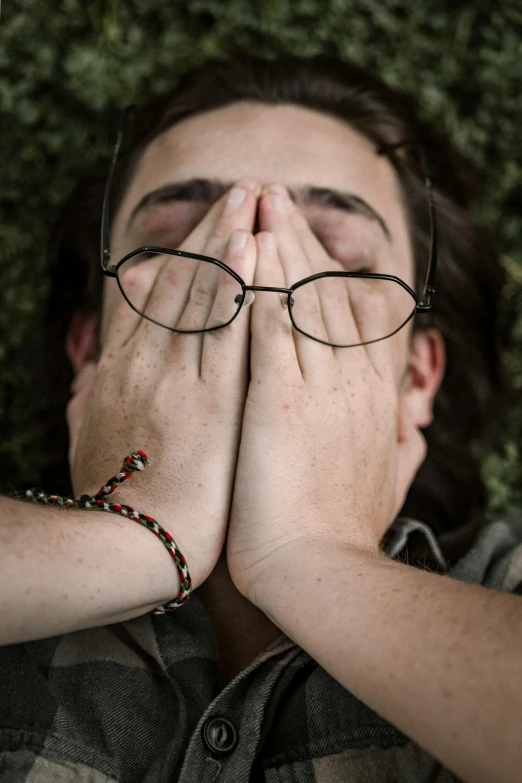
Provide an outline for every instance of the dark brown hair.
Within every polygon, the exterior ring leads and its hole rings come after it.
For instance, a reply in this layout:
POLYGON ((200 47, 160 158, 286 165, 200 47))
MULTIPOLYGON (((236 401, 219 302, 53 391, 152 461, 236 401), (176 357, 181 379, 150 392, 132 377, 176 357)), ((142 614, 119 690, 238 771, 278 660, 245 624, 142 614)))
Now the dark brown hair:
MULTIPOLYGON (((289 103, 322 112, 346 122, 378 146, 407 140, 420 144, 425 151, 434 187, 439 239, 439 262, 435 306, 429 314, 415 318, 414 329, 437 328, 444 337, 447 355, 447 370, 434 404, 434 422, 425 432, 428 445, 428 455, 413 484, 401 513, 426 522, 433 530, 449 563, 453 564, 469 549, 486 520, 487 494, 475 453, 478 444, 485 443, 493 425, 499 427, 498 411, 505 410, 506 381, 501 361, 504 339, 500 321, 500 299, 504 279, 498 259, 472 217, 471 209, 476 196, 476 177, 469 163, 452 149, 445 139, 421 122, 413 100, 359 67, 325 55, 306 59, 287 57, 272 61, 249 58, 209 62, 182 77, 175 89, 137 111, 132 142, 120 160, 112 209, 114 214, 134 173, 140 155, 152 139, 172 125, 192 115, 245 100, 269 104, 289 103)), ((74 309, 99 310, 102 299, 103 277, 99 267, 99 246, 101 205, 108 165, 104 165, 81 184, 69 202, 53 234, 49 254, 53 282, 47 321, 48 363, 54 357, 50 373, 56 417, 52 416, 55 447, 47 477, 65 490, 67 435, 63 422, 71 371, 62 348, 74 309), (59 393, 58 377, 63 381, 64 397, 59 393)), ((389 156, 399 178, 416 261, 416 287, 420 294, 428 260, 429 226, 426 189, 413 148, 404 148, 389 156)), ((411 553, 412 559, 422 559, 423 551, 411 553)))

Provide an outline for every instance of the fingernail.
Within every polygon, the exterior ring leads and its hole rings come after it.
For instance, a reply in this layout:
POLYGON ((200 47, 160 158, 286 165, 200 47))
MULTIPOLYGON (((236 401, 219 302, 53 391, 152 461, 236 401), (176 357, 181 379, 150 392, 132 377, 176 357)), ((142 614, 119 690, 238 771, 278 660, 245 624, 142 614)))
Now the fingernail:
POLYGON ((228 198, 227 202, 227 206, 237 207, 241 205, 244 201, 248 192, 244 189, 239 187, 234 187, 231 191, 228 198))
POLYGON ((274 252, 276 248, 275 238, 273 233, 269 232, 263 232, 260 236, 262 246, 266 251, 274 252))
POLYGON ((286 201, 284 196, 278 194, 270 193, 270 199, 272 204, 276 211, 281 212, 279 213, 287 214, 287 208, 286 201))
POLYGON ((273 183, 265 187, 263 192, 270 197, 270 201, 273 207, 279 212, 284 214, 288 214, 288 201, 289 197, 286 189, 282 184, 273 183))
POLYGON ((243 188, 250 191, 254 193, 258 196, 261 194, 262 186, 258 183, 252 180, 243 179, 236 182, 236 187, 243 188))
POLYGON ((235 230, 231 237, 230 244, 230 248, 235 250, 244 248, 246 246, 247 238, 247 232, 243 230, 235 230))

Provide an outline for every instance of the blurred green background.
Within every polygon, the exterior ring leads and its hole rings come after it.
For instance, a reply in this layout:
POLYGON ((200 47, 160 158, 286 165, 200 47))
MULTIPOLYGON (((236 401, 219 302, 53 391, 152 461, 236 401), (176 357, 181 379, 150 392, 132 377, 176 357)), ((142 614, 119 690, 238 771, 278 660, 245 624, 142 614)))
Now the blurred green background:
MULTIPOLYGON (((520 0, 445 2, 430 0, 262 0, 55 0, 51 5, 33 0, 3 0, 0 29, 0 493, 41 485, 50 493, 58 487, 42 485, 51 444, 42 441, 41 426, 47 403, 34 368, 41 338, 41 322, 49 287, 44 247, 51 227, 76 182, 96 163, 110 160, 119 109, 132 99, 164 93, 185 69, 213 56, 252 52, 271 58, 281 54, 336 54, 377 71, 388 83, 415 95, 423 117, 448 134, 457 148, 483 170, 484 195, 477 207, 479 217, 495 240, 508 274, 504 305, 517 313, 513 345, 505 358, 522 401, 522 5, 520 0), (36 415, 27 404, 27 390, 35 403, 36 415)), ((509 417, 509 431, 499 439, 496 450, 483 455, 483 469, 491 494, 491 510, 502 512, 522 510, 522 405, 517 405, 509 417)))

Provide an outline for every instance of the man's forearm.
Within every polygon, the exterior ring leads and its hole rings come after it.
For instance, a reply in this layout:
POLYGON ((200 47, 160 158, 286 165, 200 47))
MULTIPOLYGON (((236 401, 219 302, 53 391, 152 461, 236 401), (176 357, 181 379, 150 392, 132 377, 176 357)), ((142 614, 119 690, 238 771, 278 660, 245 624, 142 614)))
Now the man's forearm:
POLYGON ((111 513, 97 511, 51 508, 0 496, 0 645, 18 643, 62 634, 85 628, 121 622, 144 614, 154 607, 173 599, 179 591, 180 579, 175 564, 162 543, 152 532, 136 522, 111 513))
POLYGON ((277 625, 349 691, 417 743, 467 783, 511 783, 522 778, 522 600, 516 596, 420 570, 385 557, 353 555, 339 547, 300 544, 280 553, 279 560, 270 562, 265 578, 256 582, 256 594, 249 597, 277 625))

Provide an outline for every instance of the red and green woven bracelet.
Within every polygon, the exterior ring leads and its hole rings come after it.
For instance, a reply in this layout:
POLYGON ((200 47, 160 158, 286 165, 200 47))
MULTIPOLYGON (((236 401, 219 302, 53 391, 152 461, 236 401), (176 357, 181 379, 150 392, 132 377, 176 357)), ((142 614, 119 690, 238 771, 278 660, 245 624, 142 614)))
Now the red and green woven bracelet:
POLYGON ((119 472, 108 480, 106 484, 94 496, 82 495, 79 500, 46 494, 37 490, 27 490, 26 495, 32 502, 71 508, 84 508, 118 513, 143 525, 152 531, 164 544, 174 560, 179 572, 181 581, 180 590, 176 598, 164 605, 150 610, 151 614, 163 614, 167 611, 172 611, 186 603, 192 589, 192 582, 185 558, 178 548, 172 536, 152 517, 142 514, 129 505, 108 503, 104 500, 120 484, 127 479, 131 478, 136 471, 140 471, 151 464, 145 451, 138 450, 125 458, 119 472))

